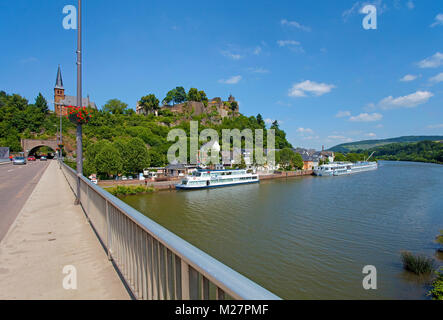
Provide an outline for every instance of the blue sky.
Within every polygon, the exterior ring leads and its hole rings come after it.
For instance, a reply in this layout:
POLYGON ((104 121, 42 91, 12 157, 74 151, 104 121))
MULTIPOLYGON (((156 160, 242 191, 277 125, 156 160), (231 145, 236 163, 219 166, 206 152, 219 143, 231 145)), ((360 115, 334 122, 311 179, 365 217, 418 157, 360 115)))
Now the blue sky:
MULTIPOLYGON (((136 1, 84 0, 83 92, 100 106, 112 98, 118 98, 133 107, 141 96, 154 92, 161 101, 168 90, 176 86, 195 87, 205 90, 209 98, 218 96, 226 99, 231 92, 239 100, 241 113, 249 116, 261 113, 267 121, 278 119, 294 146, 321 148, 349 141, 410 135, 443 135, 443 3, 439 0, 315 1, 136 1), (359 12, 369 2, 377 7, 377 30, 366 30, 361 26, 365 15, 359 12)), ((57 65, 61 65, 66 94, 75 95, 76 67, 75 63, 76 31, 62 29, 63 7, 77 2, 55 0, 35 1, 16 0, 0 2, 0 35, 2 42, 0 53, 0 89, 10 93, 18 93, 33 101, 38 92, 42 92, 48 101, 52 101, 57 65)))

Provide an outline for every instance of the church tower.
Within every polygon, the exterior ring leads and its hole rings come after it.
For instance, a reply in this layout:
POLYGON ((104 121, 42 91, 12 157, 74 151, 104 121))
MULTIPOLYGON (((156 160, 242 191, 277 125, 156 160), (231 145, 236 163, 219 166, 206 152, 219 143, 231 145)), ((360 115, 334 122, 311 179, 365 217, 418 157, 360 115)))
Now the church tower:
POLYGON ((64 116, 66 112, 63 107, 61 102, 65 99, 65 95, 64 90, 60 66, 58 66, 58 68, 56 82, 54 90, 54 109, 56 114, 60 116, 60 111, 64 116))

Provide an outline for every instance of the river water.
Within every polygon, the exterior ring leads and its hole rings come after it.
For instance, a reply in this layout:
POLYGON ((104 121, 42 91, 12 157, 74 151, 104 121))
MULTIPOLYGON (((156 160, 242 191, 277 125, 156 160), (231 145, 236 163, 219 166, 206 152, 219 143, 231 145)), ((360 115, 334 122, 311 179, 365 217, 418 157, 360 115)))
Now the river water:
POLYGON ((338 177, 315 177, 311 176, 263 181, 258 184, 190 191, 168 191, 152 194, 122 197, 122 200, 202 250, 284 299, 425 299, 428 288, 423 280, 403 271, 400 256, 402 249, 435 257, 437 264, 443 264, 435 254, 438 245, 433 240, 443 226, 443 166, 423 163, 380 161, 379 170, 338 177), (365 290, 362 285, 363 276, 362 270, 365 265, 374 265, 377 271, 377 290, 365 290))

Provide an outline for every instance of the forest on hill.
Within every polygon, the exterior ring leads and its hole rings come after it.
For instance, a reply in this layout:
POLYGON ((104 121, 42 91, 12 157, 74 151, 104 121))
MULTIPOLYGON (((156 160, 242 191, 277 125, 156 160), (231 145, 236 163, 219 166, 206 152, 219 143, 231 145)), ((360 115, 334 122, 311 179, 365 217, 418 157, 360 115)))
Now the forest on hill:
POLYGON ((443 141, 443 136, 403 136, 399 137, 386 139, 370 140, 366 140, 347 143, 343 143, 335 146, 329 149, 331 151, 345 153, 351 152, 355 152, 359 150, 366 150, 393 143, 410 143, 423 141, 427 140, 432 141, 443 141))
POLYGON ((401 143, 392 143, 376 147, 363 150, 364 149, 357 150, 354 152, 345 153, 335 152, 335 161, 360 161, 368 158, 369 155, 374 152, 373 158, 379 160, 407 161, 424 162, 443 164, 443 142, 438 142, 426 140, 424 141, 408 143, 407 142, 401 143))
POLYGON ((425 141, 410 143, 393 143, 378 147, 365 150, 366 153, 375 151, 376 158, 382 160, 414 161, 419 162, 427 162, 443 164, 443 142, 425 141))
MULTIPOLYGON (((138 115, 123 102, 117 99, 110 99, 101 110, 90 109, 91 117, 89 123, 83 126, 83 142, 85 159, 84 168, 85 174, 102 171, 108 173, 118 172, 129 173, 138 172, 145 167, 153 167, 165 165, 167 161, 166 157, 167 151, 174 142, 167 141, 167 133, 174 128, 183 128, 189 136, 191 120, 199 121, 199 133, 206 128, 216 129, 221 140, 222 129, 241 129, 264 129, 264 143, 266 148, 266 136, 267 128, 261 115, 247 117, 241 114, 234 116, 221 118, 213 112, 196 116, 192 114, 179 114, 173 113, 168 110, 158 110, 157 114, 138 115)), ((18 94, 9 94, 0 90, 0 146, 9 147, 12 152, 21 151, 20 139, 24 138, 33 139, 55 139, 60 120, 54 113, 50 111, 46 100, 40 93, 32 104, 18 94)), ((64 150, 70 157, 75 157, 75 125, 63 116, 63 138, 64 150)), ((285 132, 279 128, 279 124, 275 121, 270 128, 275 130, 276 149, 292 148, 291 144, 287 141, 285 132)), ((154 106, 159 102, 151 96, 144 101, 154 101, 154 106)), ((153 104, 148 104, 145 108, 153 108, 153 104)))

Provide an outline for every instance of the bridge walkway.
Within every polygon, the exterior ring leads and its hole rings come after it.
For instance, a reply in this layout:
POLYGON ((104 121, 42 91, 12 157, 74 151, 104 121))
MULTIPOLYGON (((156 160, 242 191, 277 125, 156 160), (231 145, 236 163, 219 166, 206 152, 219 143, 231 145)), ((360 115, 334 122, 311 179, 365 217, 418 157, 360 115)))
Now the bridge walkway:
POLYGON ((24 205, 17 218, 10 228, 8 232, 0 243, 0 299, 74 299, 131 299, 121 280, 88 222, 80 206, 74 206, 74 196, 56 161, 52 161, 24 205), (75 275, 77 288, 73 289, 75 282, 75 275))

